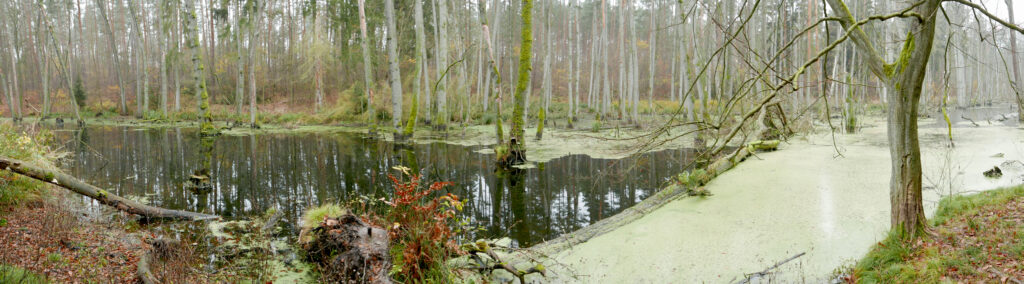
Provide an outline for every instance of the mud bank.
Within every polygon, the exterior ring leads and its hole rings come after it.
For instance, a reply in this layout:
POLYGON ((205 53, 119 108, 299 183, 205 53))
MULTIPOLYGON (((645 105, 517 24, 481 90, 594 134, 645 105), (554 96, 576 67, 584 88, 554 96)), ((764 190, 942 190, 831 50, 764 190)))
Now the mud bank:
MULTIPOLYGON (((838 157, 830 135, 826 131, 792 139, 777 152, 759 154, 713 180, 706 188, 715 195, 705 199, 684 198, 669 203, 635 221, 569 249, 552 255, 547 264, 555 282, 617 283, 622 282, 724 282, 742 279, 745 274, 761 271, 780 261, 801 253, 806 254, 774 270, 773 280, 820 282, 827 281, 834 270, 863 256, 872 244, 883 239, 889 225, 889 175, 890 163, 883 120, 867 118, 867 127, 857 134, 837 134, 836 140, 842 156, 838 157)), ((921 129, 926 211, 931 217, 937 201, 942 195, 968 193, 1021 183, 1022 168, 1018 166, 1002 166, 1005 174, 1001 179, 987 179, 981 172, 1008 161, 1024 160, 1024 130, 1002 126, 953 128, 955 148, 949 148, 945 128, 921 129)))

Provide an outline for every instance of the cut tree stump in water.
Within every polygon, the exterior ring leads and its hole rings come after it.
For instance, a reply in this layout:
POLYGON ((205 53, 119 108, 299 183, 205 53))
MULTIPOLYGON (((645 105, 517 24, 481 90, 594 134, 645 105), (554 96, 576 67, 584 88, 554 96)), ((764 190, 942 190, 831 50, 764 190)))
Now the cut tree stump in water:
POLYGON ((189 220, 194 221, 219 219, 219 216, 185 211, 166 209, 147 205, 112 194, 105 190, 81 181, 76 178, 58 171, 45 169, 17 160, 4 157, 0 157, 0 170, 5 170, 59 186, 70 190, 76 193, 87 196, 104 204, 125 212, 142 216, 149 219, 189 220))
POLYGON ((302 245, 307 254, 307 260, 318 265, 322 274, 328 281, 338 283, 393 283, 388 274, 392 266, 389 251, 389 239, 388 232, 381 228, 367 224, 357 216, 350 214, 346 214, 338 218, 327 218, 317 227, 312 230, 313 240, 302 245))

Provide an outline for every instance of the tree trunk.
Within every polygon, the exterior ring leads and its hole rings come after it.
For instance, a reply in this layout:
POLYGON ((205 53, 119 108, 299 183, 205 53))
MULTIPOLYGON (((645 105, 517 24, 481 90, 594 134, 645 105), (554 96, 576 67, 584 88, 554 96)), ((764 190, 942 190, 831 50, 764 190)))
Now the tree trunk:
POLYGON ((533 40, 532 35, 532 0, 522 0, 522 10, 521 15, 522 19, 520 56, 519 61, 519 75, 514 98, 514 105, 512 118, 513 122, 508 149, 509 153, 513 158, 506 163, 508 164, 520 164, 525 162, 525 124, 524 120, 526 99, 525 101, 525 94, 529 86, 531 67, 532 44, 533 40))
POLYGON ((368 38, 365 14, 365 0, 358 0, 359 17, 360 21, 361 43, 363 62, 364 88, 366 99, 366 107, 369 114, 369 119, 371 122, 371 132, 375 130, 377 122, 375 114, 375 109, 373 105, 373 92, 372 63, 370 59, 370 54, 368 46, 370 40, 368 38))
POLYGON ((165 18, 167 11, 165 10, 166 6, 160 5, 158 9, 158 22, 156 31, 161 61, 159 65, 160 81, 160 112, 162 118, 167 118, 168 81, 169 63, 168 57, 169 43, 165 30, 166 21, 165 18))
POLYGON ((235 18, 234 35, 236 54, 236 66, 237 70, 236 79, 235 102, 236 108, 236 116, 241 117, 243 109, 243 104, 245 100, 245 62, 243 56, 244 52, 243 47, 243 40, 241 24, 241 7, 243 4, 240 0, 235 6, 235 18))
POLYGON ((438 44, 437 57, 438 64, 436 67, 438 73, 437 96, 437 105, 436 118, 434 122, 435 129, 443 130, 447 130, 447 123, 450 117, 447 113, 447 75, 442 73, 448 68, 448 31, 449 27, 448 18, 447 0, 436 0, 438 10, 437 19, 439 21, 438 32, 439 40, 438 44))
POLYGON ((394 129, 394 133, 400 133, 400 124, 402 113, 402 85, 399 67, 399 54, 397 48, 397 31, 394 13, 394 0, 385 0, 385 13, 387 24, 387 40, 386 38, 388 52, 390 81, 391 82, 392 118, 392 126, 394 129))
POLYGON ((414 93, 412 97, 412 103, 410 113, 404 133, 405 138, 412 138, 414 134, 416 123, 418 118, 419 98, 423 92, 422 80, 423 80, 424 67, 426 60, 425 35, 425 31, 423 15, 423 0, 414 0, 414 12, 416 48, 416 54, 415 58, 416 66, 415 77, 413 81, 413 85, 414 93))
POLYGON ((183 211, 166 209, 147 205, 123 198, 58 171, 47 170, 24 162, 0 156, 0 169, 9 171, 66 188, 79 194, 87 196, 104 204, 125 212, 143 216, 149 219, 189 220, 191 221, 219 219, 219 216, 183 211))
POLYGON ((193 0, 187 0, 188 6, 186 10, 188 14, 187 23, 192 26, 186 28, 187 41, 192 52, 192 60, 194 68, 193 73, 193 77, 195 81, 195 87, 194 91, 197 92, 200 99, 199 103, 200 117, 200 134, 204 136, 216 135, 217 131, 212 124, 212 117, 209 108, 209 96, 206 87, 206 83, 204 70, 205 70, 202 60, 201 50, 198 39, 199 33, 197 18, 193 0))
MULTIPOLYGON (((138 109, 136 116, 138 118, 143 118, 148 108, 148 91, 147 56, 144 38, 145 33, 143 30, 143 25, 139 18, 139 14, 134 5, 137 4, 129 2, 128 5, 131 20, 133 24, 136 52, 136 64, 137 90, 136 97, 138 109), (138 81, 142 81, 140 86, 138 81)), ((200 106, 204 105, 200 101, 200 106)), ((200 97, 204 100, 208 100, 207 99, 200 97)), ((202 109, 201 114, 205 111, 202 109)))
POLYGON ((39 21, 37 24, 36 44, 38 45, 40 51, 39 58, 39 63, 42 69, 41 83, 42 91, 41 95, 43 103, 40 119, 45 119, 50 113, 49 75, 49 57, 47 49, 46 39, 47 35, 46 30, 46 22, 47 16, 45 7, 42 5, 38 5, 39 11, 39 21))
MULTIPOLYGON (((1018 118, 1020 122, 1024 122, 1024 94, 1021 89, 1020 85, 1022 81, 1019 68, 1019 61, 1018 57, 1016 36, 1017 32, 1013 31, 1009 31, 1011 41, 1010 42, 1012 57, 1011 57, 1014 75, 1013 88, 1018 107, 1018 118)), ((1015 23, 1015 16, 1013 8, 1013 0, 1005 0, 1008 7, 1009 23, 1015 23)))
POLYGON ((9 71, 10 75, 10 82, 9 84, 12 108, 12 117, 15 121, 20 120, 22 116, 21 105, 23 102, 18 84, 17 55, 17 38, 13 27, 16 23, 16 9, 12 8, 12 3, 5 4, 7 19, 5 22, 6 30, 8 35, 7 40, 9 48, 10 56, 8 59, 10 63, 10 67, 9 71))
POLYGON ((543 28, 544 32, 544 52, 543 69, 541 104, 538 111, 538 118, 536 138, 538 141, 542 139, 546 113, 548 109, 548 99, 551 94, 551 53, 552 47, 550 35, 550 5, 546 2, 542 2, 542 11, 544 18, 543 28))
POLYGON ((656 61, 657 41, 657 31, 656 22, 657 14, 655 10, 652 10, 649 16, 651 18, 650 25, 649 56, 650 54, 648 79, 649 85, 649 94, 648 99, 650 116, 652 117, 655 115, 655 111, 653 103, 654 90, 655 86, 655 75, 657 63, 656 61))
POLYGON ((919 236, 925 230, 926 225, 922 199, 922 172, 917 120, 918 108, 927 66, 932 49, 936 23, 936 12, 942 0, 929 0, 914 8, 914 12, 925 17, 922 21, 911 21, 907 39, 897 62, 889 66, 873 47, 863 28, 854 26, 855 19, 842 0, 828 0, 829 5, 837 12, 844 30, 850 31, 851 38, 865 56, 865 61, 872 73, 879 77, 894 96, 890 99, 887 127, 892 162, 890 183, 891 213, 891 227, 904 236, 912 238, 919 236))

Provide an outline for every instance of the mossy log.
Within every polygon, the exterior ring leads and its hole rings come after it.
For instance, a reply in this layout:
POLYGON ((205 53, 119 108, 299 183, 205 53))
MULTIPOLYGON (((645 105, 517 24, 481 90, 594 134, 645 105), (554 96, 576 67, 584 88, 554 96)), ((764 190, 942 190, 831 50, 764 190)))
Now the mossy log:
POLYGON ((779 140, 759 140, 748 143, 748 147, 751 152, 758 151, 776 151, 780 142, 779 140))
POLYGON ((471 258, 477 262, 478 267, 473 267, 485 273, 498 269, 504 270, 510 273, 519 280, 521 284, 527 283, 526 276, 530 274, 537 273, 544 277, 547 277, 545 267, 539 263, 526 270, 519 269, 507 261, 503 261, 500 257, 492 248, 493 245, 483 241, 479 241, 474 244, 469 244, 463 245, 463 249, 469 254, 471 258), (488 257, 489 261, 482 257, 481 255, 488 257))
POLYGON ((195 221, 219 219, 219 216, 185 211, 166 209, 147 205, 112 194, 105 190, 86 183, 76 178, 58 171, 48 170, 20 161, 0 156, 0 170, 4 170, 19 174, 66 188, 76 193, 87 196, 104 204, 125 212, 142 216, 148 219, 187 220, 195 221))
POLYGON ((351 214, 346 214, 338 218, 327 218, 312 230, 313 237, 311 241, 302 244, 302 248, 306 251, 307 260, 318 265, 322 275, 331 282, 342 283, 393 283, 388 274, 392 266, 389 251, 389 236, 386 230, 363 222, 359 217, 351 214))

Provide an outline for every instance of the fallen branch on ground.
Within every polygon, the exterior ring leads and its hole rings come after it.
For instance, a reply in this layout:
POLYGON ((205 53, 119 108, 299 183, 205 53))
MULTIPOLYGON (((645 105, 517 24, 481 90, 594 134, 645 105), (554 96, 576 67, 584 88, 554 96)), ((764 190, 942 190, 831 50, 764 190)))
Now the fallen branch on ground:
POLYGON ((4 170, 63 187, 79 194, 87 196, 104 204, 125 212, 142 216, 149 219, 188 220, 194 221, 219 219, 219 216, 185 211, 166 209, 147 205, 112 194, 102 189, 84 182, 76 178, 58 171, 48 170, 20 161, 0 156, 0 170, 4 170))

